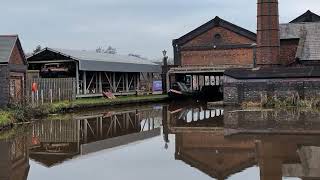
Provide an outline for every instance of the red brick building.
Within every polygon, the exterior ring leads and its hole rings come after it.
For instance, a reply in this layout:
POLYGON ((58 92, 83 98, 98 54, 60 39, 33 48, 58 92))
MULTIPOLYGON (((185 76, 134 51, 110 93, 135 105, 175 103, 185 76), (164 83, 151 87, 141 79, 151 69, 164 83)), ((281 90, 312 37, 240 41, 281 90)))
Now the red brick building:
POLYGON ((253 48, 256 41, 256 34, 250 31, 233 24, 218 17, 215 17, 214 19, 185 35, 180 38, 173 41, 174 51, 174 59, 175 65, 184 66, 206 66, 229 65, 253 65, 253 48))
MULTIPOLYGON (((263 65, 267 63, 263 61, 273 61, 272 65, 290 65, 298 63, 307 64, 313 64, 320 61, 320 53, 318 54, 320 43, 320 39, 316 38, 320 36, 320 27, 320 16, 308 11, 289 23, 279 25, 278 19, 276 10, 272 15, 275 26, 274 32, 280 32, 279 35, 270 31, 263 21, 264 12, 259 10, 262 8, 267 9, 259 5, 258 11, 261 17, 258 23, 258 31, 260 31, 261 36, 270 37, 275 34, 273 39, 269 47, 257 47, 255 44, 268 43, 263 41, 261 37, 257 37, 257 34, 217 17, 183 36, 178 39, 173 40, 174 58, 175 65, 180 66, 212 66, 233 65, 241 67, 243 66, 247 67, 253 65, 255 61, 255 55, 257 65, 263 65), (267 57, 270 47, 277 51, 271 55, 274 57, 267 57), (256 47, 260 49, 256 55, 255 51, 256 47), (280 52, 277 50, 280 45, 280 52)), ((279 9, 276 7, 272 7, 272 9, 279 9)), ((277 7, 277 2, 273 4, 277 7)))

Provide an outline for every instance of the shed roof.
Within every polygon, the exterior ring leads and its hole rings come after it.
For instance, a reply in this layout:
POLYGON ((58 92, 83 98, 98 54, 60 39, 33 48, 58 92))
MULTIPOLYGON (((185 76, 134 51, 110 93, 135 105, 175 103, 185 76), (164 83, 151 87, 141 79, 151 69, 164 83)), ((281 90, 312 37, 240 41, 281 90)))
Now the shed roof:
MULTIPOLYGON (((76 50, 59 49, 53 48, 46 48, 27 59, 31 62, 35 60, 32 60, 34 56, 40 56, 40 58, 36 58, 40 60, 42 55, 46 55, 47 52, 51 52, 59 54, 77 61, 79 62, 79 69, 85 71, 101 71, 124 72, 161 72, 161 66, 151 62, 151 61, 131 56, 127 56, 114 54, 98 53, 94 51, 76 50)), ((54 61, 53 59, 49 61, 54 61)))
POLYGON ((289 39, 298 38, 300 39, 299 48, 301 51, 297 58, 298 58, 302 61, 311 61, 320 60, 320 50, 319 52, 320 46, 320 22, 315 22, 311 23, 310 22, 306 23, 295 23, 281 24, 280 27, 280 38, 283 39, 289 39))
POLYGON ((6 35, 0 35, 0 63, 8 63, 10 59, 10 57, 16 42, 17 42, 18 38, 18 36, 16 35, 4 36, 6 35))

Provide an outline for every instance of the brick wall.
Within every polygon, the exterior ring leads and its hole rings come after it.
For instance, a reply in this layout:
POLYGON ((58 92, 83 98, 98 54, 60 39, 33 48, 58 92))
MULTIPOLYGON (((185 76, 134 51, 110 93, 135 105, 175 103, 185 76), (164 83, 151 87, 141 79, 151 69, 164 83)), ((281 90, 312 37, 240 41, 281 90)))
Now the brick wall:
POLYGON ((20 52, 18 47, 17 44, 16 44, 14 48, 10 58, 10 62, 9 62, 10 64, 23 65, 24 63, 23 56, 22 58, 21 52, 20 52))
POLYGON ((197 51, 182 51, 181 53, 182 65, 200 65, 204 66, 215 65, 226 65, 235 64, 240 65, 253 64, 253 49, 249 48, 239 48, 235 49, 227 49, 225 50, 221 49, 217 50, 197 51))
POLYGON ((271 79, 251 80, 247 80, 243 81, 239 80, 227 80, 233 78, 225 77, 224 90, 224 102, 227 104, 236 104, 240 105, 244 102, 252 102, 261 103, 261 97, 276 97, 280 99, 286 99, 286 98, 298 95, 302 99, 311 99, 320 96, 320 78, 281 79, 271 79))
POLYGON ((2 65, 0 65, 0 107, 6 106, 8 104, 9 100, 9 79, 8 74, 9 76, 8 70, 8 66, 2 65))
POLYGON ((185 47, 196 46, 212 44, 214 43, 214 38, 216 34, 220 34, 221 35, 221 39, 220 43, 223 44, 250 44, 254 43, 254 41, 231 31, 221 27, 214 27, 214 28, 188 42, 181 47, 185 47))
POLYGON ((281 40, 280 53, 280 61, 281 61, 283 65, 288 65, 294 63, 296 58, 297 51, 299 43, 299 39, 291 39, 287 40, 281 40))
POLYGON ((188 42, 181 47, 181 65, 198 65, 205 66, 214 65, 237 64, 243 65, 244 64, 253 64, 253 48, 249 47, 244 48, 242 47, 237 47, 235 46, 247 45, 254 43, 254 41, 224 28, 220 27, 214 27, 214 28, 188 42), (187 49, 193 47, 195 48, 205 46, 210 46, 213 47, 208 49, 192 50, 187 49), (221 38, 218 42, 214 39, 217 34, 219 34, 221 38), (212 48, 216 45, 219 48, 212 48), (234 45, 234 47, 230 47, 230 45, 234 45))

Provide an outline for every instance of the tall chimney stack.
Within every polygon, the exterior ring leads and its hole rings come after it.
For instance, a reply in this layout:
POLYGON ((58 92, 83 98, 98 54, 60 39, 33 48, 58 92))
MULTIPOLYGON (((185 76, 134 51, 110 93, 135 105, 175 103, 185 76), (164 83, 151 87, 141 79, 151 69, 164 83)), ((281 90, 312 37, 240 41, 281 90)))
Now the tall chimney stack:
POLYGON ((281 65, 280 58, 279 59, 280 53, 280 49, 279 26, 279 17, 278 0, 258 0, 257 28, 257 66, 274 66, 281 65))

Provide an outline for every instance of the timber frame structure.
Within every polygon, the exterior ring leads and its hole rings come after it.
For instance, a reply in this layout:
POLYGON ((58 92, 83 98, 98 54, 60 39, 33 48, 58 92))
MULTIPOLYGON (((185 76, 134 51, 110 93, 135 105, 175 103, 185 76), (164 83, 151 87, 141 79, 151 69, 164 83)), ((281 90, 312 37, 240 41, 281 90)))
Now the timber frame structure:
POLYGON ((37 70, 41 72, 45 65, 48 64, 57 63, 62 64, 63 67, 68 69, 68 73, 64 78, 76 78, 76 97, 80 98, 83 97, 97 97, 102 96, 102 93, 107 91, 111 92, 115 95, 132 95, 141 93, 152 93, 152 88, 153 80, 161 80, 161 66, 153 63, 147 60, 134 57, 109 54, 105 54, 88 51, 69 50, 45 48, 41 51, 28 58, 29 66, 29 70, 37 70))
POLYGON ((169 91, 174 81, 183 79, 190 75, 191 78, 189 86, 191 91, 200 91, 203 86, 222 86, 223 84, 224 73, 227 69, 234 68, 242 68, 246 69, 251 68, 254 66, 252 65, 219 65, 215 66, 187 66, 171 68, 167 73, 166 76, 166 83, 167 91, 169 91))

